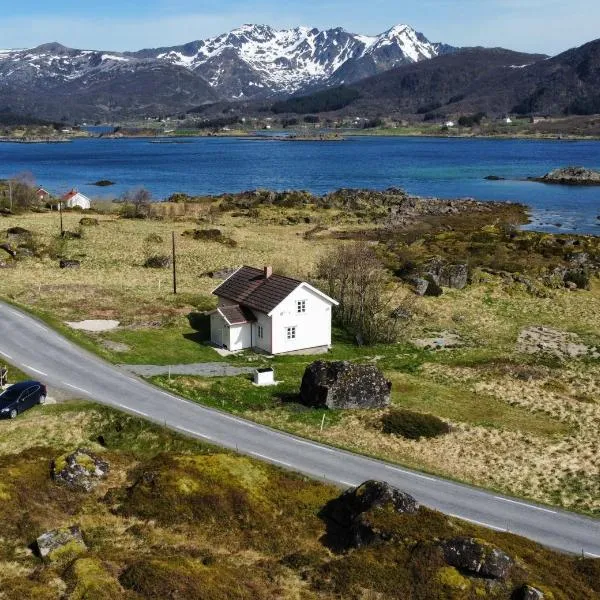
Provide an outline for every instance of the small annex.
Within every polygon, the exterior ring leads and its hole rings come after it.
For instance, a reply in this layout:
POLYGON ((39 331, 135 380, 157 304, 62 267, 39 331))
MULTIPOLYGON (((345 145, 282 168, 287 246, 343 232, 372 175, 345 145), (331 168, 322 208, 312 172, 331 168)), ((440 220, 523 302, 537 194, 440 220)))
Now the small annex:
POLYGON ((339 303, 306 282, 275 274, 270 266, 260 269, 244 265, 212 292, 218 297, 218 308, 210 314, 211 324, 211 342, 215 345, 233 352, 248 349, 253 349, 275 355, 294 353, 317 353, 329 351, 331 344, 332 308, 339 303))
POLYGON ((84 210, 89 210, 91 207, 91 200, 86 196, 79 192, 75 189, 73 189, 63 196, 62 199, 63 206, 66 208, 73 208, 78 207, 84 210))

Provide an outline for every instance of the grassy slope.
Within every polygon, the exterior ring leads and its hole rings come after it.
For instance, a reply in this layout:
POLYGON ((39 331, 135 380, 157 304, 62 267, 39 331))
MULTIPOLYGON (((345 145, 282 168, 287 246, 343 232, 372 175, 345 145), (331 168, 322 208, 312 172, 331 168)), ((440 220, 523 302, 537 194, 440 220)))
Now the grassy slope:
POLYGON ((325 544, 326 523, 317 516, 323 506, 340 492, 333 488, 252 460, 208 447, 132 417, 82 402, 36 408, 14 421, 0 421, 0 531, 0 599, 56 600, 60 598, 93 600, 186 598, 191 599, 318 599, 411 598, 427 600, 467 600, 482 597, 508 600, 514 588, 526 582, 539 586, 554 600, 599 598, 598 562, 559 555, 513 535, 496 533, 425 510, 411 516, 378 516, 398 541, 345 553, 334 553, 325 544), (518 561, 507 583, 489 587, 484 580, 466 578, 443 564, 435 541, 458 535, 473 536, 499 546, 518 561), (108 478, 89 495, 55 485, 49 474, 53 459, 82 445, 111 463, 108 478), (46 530, 79 524, 88 548, 82 555, 65 555, 55 564, 44 563, 28 549, 37 536, 46 530))
MULTIPOLYGON (((320 431, 322 412, 302 410, 292 401, 310 357, 276 358, 277 378, 284 383, 274 390, 256 390, 246 379, 210 380, 177 377, 170 383, 157 379, 200 402, 231 410, 276 427, 505 492, 596 514, 600 509, 600 455, 597 438, 600 367, 597 361, 558 361, 515 353, 515 342, 521 328, 532 325, 547 325, 580 333, 589 344, 600 341, 600 282, 595 281, 591 291, 550 290, 541 296, 530 294, 521 285, 503 283, 499 278, 482 276, 479 282, 462 291, 449 291, 440 298, 416 299, 408 289, 400 289, 398 303, 410 307, 415 317, 406 326, 403 344, 359 349, 338 333, 331 358, 375 361, 394 382, 394 401, 397 405, 436 414, 452 423, 452 434, 434 440, 414 442, 381 434, 378 413, 328 414, 324 431, 320 431), (405 341, 443 329, 457 331, 465 341, 465 348, 436 354, 417 350, 405 341)), ((61 249, 67 256, 83 258, 80 271, 59 270, 56 259, 27 259, 3 272, 4 293, 13 301, 37 312, 64 331, 62 321, 86 318, 118 318, 127 328, 98 336, 69 332, 76 340, 114 362, 163 364, 221 360, 215 352, 199 343, 185 316, 190 310, 209 307, 214 280, 198 276, 205 271, 244 263, 273 264, 277 270, 306 277, 319 257, 341 241, 325 236, 308 239, 303 236, 321 220, 329 228, 334 220, 347 231, 357 223, 346 224, 340 214, 309 213, 312 223, 281 224, 303 220, 301 211, 264 209, 261 221, 209 214, 202 205, 194 216, 207 219, 203 226, 217 226, 238 242, 237 248, 178 237, 180 294, 175 298, 169 291, 169 271, 146 270, 141 266, 148 254, 167 253, 170 233, 198 227, 178 206, 172 206, 174 221, 128 221, 100 215, 100 226, 86 228, 83 239, 66 242, 61 249), (130 350, 118 353, 103 346, 106 341, 125 343, 130 350), (149 234, 160 234, 164 242, 148 242, 149 234)), ((42 247, 55 245, 56 215, 28 215, 1 220, 8 226, 20 225, 35 232, 35 239, 42 247)), ((67 228, 75 231, 80 215, 66 215, 67 228)), ((243 356, 228 360, 246 363, 243 356)))

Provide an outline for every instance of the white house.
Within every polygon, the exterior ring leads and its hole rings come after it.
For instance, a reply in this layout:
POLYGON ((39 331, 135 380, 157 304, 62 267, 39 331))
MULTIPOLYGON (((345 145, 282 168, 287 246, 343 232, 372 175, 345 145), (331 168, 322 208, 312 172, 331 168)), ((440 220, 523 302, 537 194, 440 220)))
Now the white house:
POLYGON ((451 128, 455 126, 455 125, 454 121, 447 121, 445 124, 446 127, 451 128))
POLYGON ((74 189, 73 188, 70 192, 63 196, 62 201, 66 208, 71 208, 78 207, 84 210, 89 210, 91 207, 91 200, 86 196, 74 189))
POLYGON ((315 353, 327 351, 331 346, 331 330, 332 308, 339 303, 306 282, 274 274, 271 267, 259 269, 244 265, 212 292, 218 297, 218 308, 211 313, 211 340, 215 345, 234 351, 252 348, 275 355, 291 353, 315 353))

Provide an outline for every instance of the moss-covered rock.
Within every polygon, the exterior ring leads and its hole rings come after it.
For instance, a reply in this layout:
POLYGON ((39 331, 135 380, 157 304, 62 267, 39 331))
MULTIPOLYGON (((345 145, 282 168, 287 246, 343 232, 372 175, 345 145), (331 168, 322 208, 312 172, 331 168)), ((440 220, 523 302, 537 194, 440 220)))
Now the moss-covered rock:
POLYGON ((87 547, 83 539, 81 529, 77 526, 72 526, 47 532, 38 537, 36 541, 40 556, 48 562, 56 564, 63 565, 70 563, 73 559, 87 551, 87 547))
POLYGON ((53 461, 52 470, 53 477, 55 481, 70 488, 82 490, 88 492, 92 490, 99 482, 107 476, 109 469, 109 465, 107 461, 103 460, 88 450, 79 447, 75 452, 62 455, 57 458, 53 461))

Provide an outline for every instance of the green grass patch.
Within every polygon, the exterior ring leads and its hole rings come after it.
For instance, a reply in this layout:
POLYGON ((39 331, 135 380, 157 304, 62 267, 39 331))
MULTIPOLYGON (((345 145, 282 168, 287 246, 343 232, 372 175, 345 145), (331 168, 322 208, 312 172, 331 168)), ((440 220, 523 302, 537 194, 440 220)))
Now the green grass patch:
POLYGON ((388 374, 393 383, 392 392, 392 400, 395 406, 405 409, 433 414, 441 418, 456 422, 468 423, 473 425, 529 433, 540 436, 566 435, 569 431, 569 426, 542 413, 536 413, 510 405, 490 396, 474 393, 462 386, 450 383, 438 383, 407 374, 388 374))

